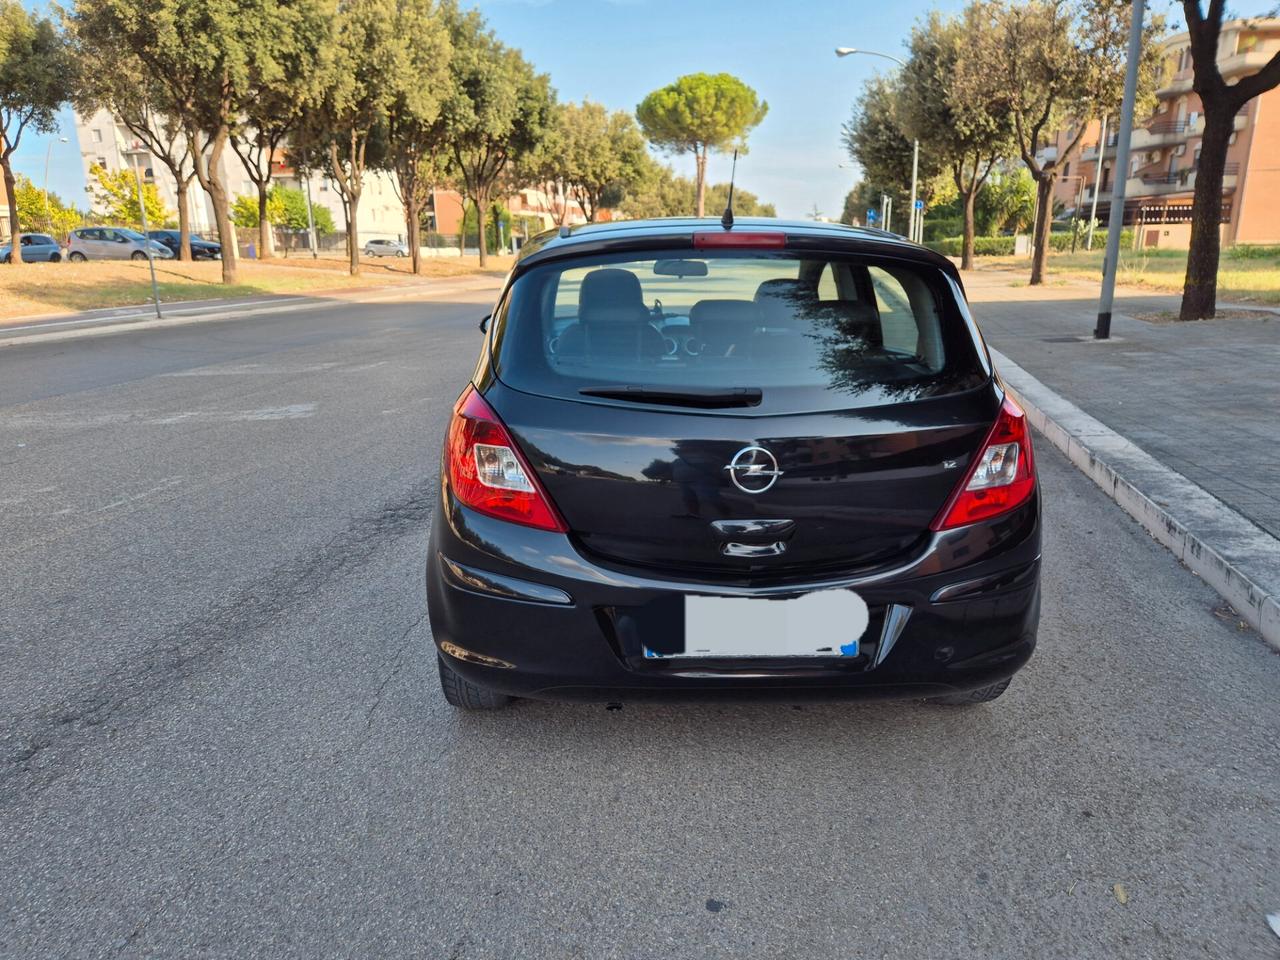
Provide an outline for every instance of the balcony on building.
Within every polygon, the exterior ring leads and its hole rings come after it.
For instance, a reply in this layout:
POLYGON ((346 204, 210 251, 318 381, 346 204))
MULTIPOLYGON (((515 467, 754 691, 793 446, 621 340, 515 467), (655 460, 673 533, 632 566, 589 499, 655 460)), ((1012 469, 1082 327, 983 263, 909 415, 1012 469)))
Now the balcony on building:
MULTIPOLYGON (((1129 197, 1158 196, 1182 193, 1194 192, 1197 170, 1194 165, 1183 169, 1164 173, 1155 171, 1128 178, 1125 194, 1129 197)), ((1240 166, 1238 162, 1227 162, 1224 167, 1223 190, 1234 189, 1237 183, 1240 166)))
POLYGON ((1162 99, 1179 95, 1191 91, 1194 81, 1194 73, 1190 66, 1186 68, 1176 72, 1166 79, 1161 81, 1156 91, 1156 96, 1162 99))

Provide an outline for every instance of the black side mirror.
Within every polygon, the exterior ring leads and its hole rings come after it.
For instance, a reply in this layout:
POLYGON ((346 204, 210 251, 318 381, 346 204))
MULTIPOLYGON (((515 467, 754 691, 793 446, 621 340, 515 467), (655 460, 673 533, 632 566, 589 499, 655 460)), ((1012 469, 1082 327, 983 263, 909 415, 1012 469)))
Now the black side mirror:
POLYGON ((492 315, 487 313, 479 322, 479 329, 482 333, 486 333, 488 325, 492 315))

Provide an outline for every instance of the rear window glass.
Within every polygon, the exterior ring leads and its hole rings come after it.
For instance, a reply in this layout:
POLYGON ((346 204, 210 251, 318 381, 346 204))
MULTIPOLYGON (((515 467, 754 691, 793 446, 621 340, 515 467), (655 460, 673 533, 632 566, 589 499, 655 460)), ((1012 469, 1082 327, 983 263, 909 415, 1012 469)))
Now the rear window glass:
POLYGON ((762 398, 754 413, 848 408, 923 398, 972 388, 986 381, 971 338, 944 275, 935 268, 896 260, 837 255, 685 250, 556 262, 532 269, 514 282, 497 315, 495 360, 499 377, 514 388, 546 396, 580 399, 580 391, 614 387, 656 387, 665 391, 758 388, 762 398))

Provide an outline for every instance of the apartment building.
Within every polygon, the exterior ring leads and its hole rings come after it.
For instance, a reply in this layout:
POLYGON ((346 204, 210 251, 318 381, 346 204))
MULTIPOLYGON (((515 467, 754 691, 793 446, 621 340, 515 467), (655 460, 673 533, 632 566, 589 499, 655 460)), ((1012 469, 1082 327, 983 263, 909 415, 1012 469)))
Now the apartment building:
MULTIPOLYGON (((1124 224, 1137 227, 1142 246, 1184 248, 1189 245, 1191 207, 1204 124, 1199 97, 1192 89, 1193 75, 1189 35, 1183 32, 1163 40, 1155 111, 1133 130, 1129 169, 1122 174, 1126 177, 1124 224)), ((1280 243, 1280 89, 1273 89, 1250 102, 1235 116, 1223 183, 1222 243, 1280 243)), ((1103 144, 1099 121, 1090 122, 1076 155, 1064 165, 1055 190, 1055 204, 1067 209, 1081 205, 1081 216, 1090 214, 1096 188, 1098 217, 1105 223, 1117 174, 1114 168, 1117 121, 1112 117, 1103 144)), ((1280 48, 1280 18, 1235 19, 1223 24, 1218 51, 1218 67, 1227 81, 1259 71, 1280 48)), ((1055 156, 1068 144, 1075 129, 1062 130, 1041 151, 1041 156, 1055 156)))
MULTIPOLYGON (((105 109, 89 115, 76 114, 76 131, 86 183, 93 185, 90 168, 97 164, 112 172, 133 166, 137 161, 125 154, 135 148, 134 136, 105 109)), ((403 210, 392 176, 381 172, 370 172, 366 178, 357 217, 357 225, 361 242, 375 238, 402 239, 406 232, 403 210)), ((189 210, 193 232, 213 235, 216 231, 212 200, 194 179, 188 194, 189 210)), ((221 161, 221 174, 233 197, 240 195, 257 196, 256 187, 236 154, 228 147, 221 161)), ((345 222, 342 199, 335 185, 319 173, 310 177, 312 201, 329 209, 336 227, 341 231, 345 222)), ((164 164, 144 153, 140 165, 152 170, 159 196, 176 218, 176 181, 164 164)), ((303 177, 281 156, 273 166, 272 180, 284 186, 301 189, 305 187, 303 177)))

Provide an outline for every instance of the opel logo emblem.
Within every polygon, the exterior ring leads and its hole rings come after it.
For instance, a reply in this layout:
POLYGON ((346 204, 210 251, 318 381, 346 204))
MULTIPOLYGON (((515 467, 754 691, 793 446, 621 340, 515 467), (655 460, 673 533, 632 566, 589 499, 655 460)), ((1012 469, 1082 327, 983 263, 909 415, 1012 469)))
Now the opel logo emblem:
POLYGON ((759 494, 769 490, 783 473, 778 467, 777 460, 770 451, 760 446, 752 445, 740 449, 724 469, 728 471, 731 480, 738 489, 749 494, 759 494))

